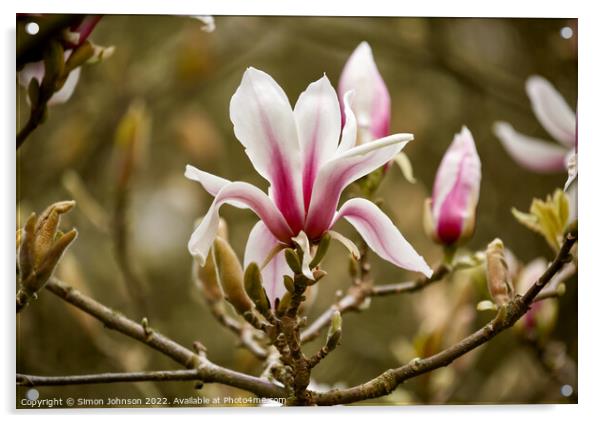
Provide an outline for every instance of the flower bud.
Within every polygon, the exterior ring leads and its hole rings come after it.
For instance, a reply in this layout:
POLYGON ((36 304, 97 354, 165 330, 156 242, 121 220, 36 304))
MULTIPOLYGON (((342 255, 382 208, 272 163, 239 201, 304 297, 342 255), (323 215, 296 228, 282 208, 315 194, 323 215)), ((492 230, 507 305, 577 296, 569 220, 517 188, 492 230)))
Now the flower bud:
POLYGON ((244 274, 244 285, 247 293, 261 314, 267 313, 270 308, 270 303, 263 287, 261 273, 259 267, 255 262, 251 262, 247 267, 244 274))
POLYGON ((424 226, 426 231, 435 241, 444 245, 451 245, 468 240, 474 232, 476 209, 478 202, 481 177, 481 164, 471 132, 464 126, 460 133, 456 134, 455 138, 445 154, 438 169, 433 189, 432 199, 427 199, 424 216, 424 226))
POLYGON ((313 269, 321 263, 327 252, 330 244, 331 236, 328 232, 321 237, 321 238, 313 258, 309 265, 309 269, 313 269))
POLYGON ((326 345, 329 350, 333 350, 338 344, 340 340, 342 332, 342 319, 340 311, 336 310, 333 314, 331 318, 331 324, 327 336, 326 345))
POLYGON ((389 134, 391 112, 390 101, 390 95, 382 77, 377 68, 370 45, 366 42, 361 42, 346 62, 339 81, 338 92, 340 103, 344 104, 343 99, 346 92, 351 91, 355 92, 352 109, 357 119, 358 127, 358 137, 357 144, 362 144, 385 136, 389 134))
POLYGON ((213 245, 214 258, 222 288, 226 298, 240 314, 250 311, 255 307, 245 291, 244 286, 244 277, 241 265, 234 251, 227 241, 219 237, 217 237, 213 245))
POLYGON ((213 304, 219 302, 225 297, 219 281, 216 267, 213 259, 213 255, 210 254, 207 258, 205 265, 201 266, 196 260, 193 263, 193 276, 197 284, 203 295, 209 303, 213 304))
POLYGON ((497 306, 501 306, 505 304, 509 301, 512 294, 512 286, 509 280, 509 270, 504 255, 504 245, 502 241, 496 238, 488 246, 486 252, 486 267, 488 288, 491 296, 497 306))
POLYGON ((34 212, 28 219, 25 226, 20 232, 18 259, 20 290, 17 295, 17 303, 20 308, 24 307, 30 299, 44 286, 56 267, 65 250, 77 236, 77 231, 73 229, 67 233, 63 233, 57 230, 60 222, 60 215, 66 213, 74 207, 75 201, 62 201, 49 206, 38 218, 34 212))
POLYGON ((150 116, 144 103, 135 100, 130 106, 125 114, 121 119, 115 133, 115 150, 117 165, 117 187, 119 191, 123 191, 128 187, 132 174, 139 165, 143 158, 148 143, 150 138, 151 120, 150 116))

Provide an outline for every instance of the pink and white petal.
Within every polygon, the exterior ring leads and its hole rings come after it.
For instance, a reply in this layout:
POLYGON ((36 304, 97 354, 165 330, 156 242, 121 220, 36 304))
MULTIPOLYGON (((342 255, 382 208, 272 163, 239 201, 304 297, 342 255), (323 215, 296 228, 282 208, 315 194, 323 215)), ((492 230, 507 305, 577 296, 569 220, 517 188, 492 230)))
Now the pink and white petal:
POLYGON ((322 164, 334 156, 337 146, 340 134, 341 113, 337 95, 325 74, 320 80, 311 83, 308 87, 299 97, 294 109, 294 116, 296 121, 303 168, 303 190, 305 211, 309 205, 313 184, 318 171, 322 164))
POLYGON ((343 102, 344 104, 344 123, 342 131, 341 140, 336 152, 339 155, 352 148, 357 144, 357 122, 351 106, 355 95, 354 91, 349 91, 345 93, 343 102))
POLYGON ((553 86, 549 81, 540 76, 531 76, 526 82, 526 90, 531 102, 532 107, 535 114, 541 124, 551 136, 564 145, 569 148, 574 148, 576 141, 576 115, 559 92, 553 86))
POLYGON ((72 95, 79 80, 81 68, 79 67, 69 73, 67 78, 62 87, 58 91, 54 93, 48 102, 48 105, 62 104, 69 100, 72 95))
POLYGON ((532 171, 540 173, 549 173, 562 171, 565 167, 565 158, 567 150, 560 146, 535 138, 524 135, 518 132, 509 124, 505 122, 495 122, 493 130, 510 156, 518 163, 522 166, 532 171))
POLYGON ((481 176, 481 164, 471 132, 464 126, 460 133, 456 134, 452 143, 446 152, 437 172, 433 193, 433 202, 432 211, 438 237, 446 244, 454 243, 461 235, 465 224, 474 214, 479 196, 481 176))
POLYGON ((305 230, 308 236, 312 240, 318 239, 322 234, 330 228, 332 219, 335 213, 342 191, 351 183, 377 169, 392 159, 413 138, 413 134, 396 134, 388 137, 355 147, 350 149, 326 163, 320 170, 317 176, 305 225, 305 230))
POLYGON ((279 210, 275 207, 270 198, 258 188, 250 184, 242 182, 232 182, 223 187, 216 196, 209 210, 193 233, 188 244, 189 253, 198 258, 201 264, 204 265, 209 250, 217 234, 219 223, 219 208, 226 203, 236 205, 242 203, 252 210, 265 224, 276 238, 284 242, 288 242, 293 234, 279 210))
MULTIPOLYGON (((282 298, 286 291, 283 280, 284 275, 293 276, 293 272, 286 262, 284 251, 279 251, 261 270, 262 280, 265 291, 272 306, 274 308, 276 298, 282 298)), ((251 231, 246 245, 244 259, 244 267, 246 268, 250 263, 254 262, 261 266, 274 248, 279 242, 272 234, 265 224, 259 221, 251 231)))
POLYGON ((340 98, 349 90, 355 90, 356 98, 353 107, 361 132, 366 133, 369 138, 365 137, 359 142, 366 142, 386 136, 389 132, 390 118, 390 95, 382 77, 376 65, 371 48, 367 42, 361 42, 347 61, 341 75, 338 88, 340 98))
POLYGON ((333 221, 343 217, 352 224, 373 251, 384 259, 402 268, 422 273, 429 278, 433 272, 422 256, 419 255, 411 245, 401 234, 390 219, 374 203, 362 198, 354 198, 344 203, 333 221))
POLYGON ((40 84, 43 79, 45 71, 44 61, 37 61, 39 62, 27 63, 18 74, 18 81, 21 86, 27 89, 32 79, 36 79, 40 84))
POLYGON ((185 177, 189 179, 200 183, 207 192, 212 196, 216 196, 219 191, 231 181, 228 180, 201 170, 191 165, 186 165, 185 173, 185 177))
POLYGON ((249 67, 244 74, 241 83, 230 102, 230 117, 234 126, 235 135, 245 148, 250 159, 258 173, 270 182, 275 203, 291 226, 295 233, 302 229, 304 214, 303 206, 300 151, 294 114, 287 97, 279 85, 266 73, 249 67))

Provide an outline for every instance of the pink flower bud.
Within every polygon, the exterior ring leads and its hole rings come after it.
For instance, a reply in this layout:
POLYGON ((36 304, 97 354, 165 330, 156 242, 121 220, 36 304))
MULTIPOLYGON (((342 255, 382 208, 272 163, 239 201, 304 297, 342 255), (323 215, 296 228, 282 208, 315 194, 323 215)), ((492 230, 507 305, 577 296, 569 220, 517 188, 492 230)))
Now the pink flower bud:
POLYGON ((455 138, 443 157, 435 178, 432 199, 427 202, 428 206, 425 217, 425 227, 429 233, 437 242, 447 245, 455 244, 459 241, 464 241, 471 237, 474 230, 475 216, 479 195, 481 175, 481 164, 471 132, 464 126, 460 133, 456 134, 455 138))
POLYGON ((362 42, 351 55, 345 65, 341 75, 338 87, 338 93, 341 105, 346 92, 351 91, 355 93, 352 106, 353 111, 357 119, 358 127, 358 137, 357 144, 362 144, 385 136, 389 134, 391 111, 389 93, 384 81, 378 70, 370 47, 367 42, 362 42))

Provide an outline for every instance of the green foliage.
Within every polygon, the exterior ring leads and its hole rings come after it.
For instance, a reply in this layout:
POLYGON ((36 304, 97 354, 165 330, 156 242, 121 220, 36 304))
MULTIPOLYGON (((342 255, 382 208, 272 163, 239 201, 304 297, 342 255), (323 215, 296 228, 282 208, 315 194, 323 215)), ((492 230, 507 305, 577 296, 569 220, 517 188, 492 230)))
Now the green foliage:
POLYGON ((545 200, 535 198, 532 202, 528 213, 519 211, 513 208, 512 213, 518 221, 529 229, 543 236, 549 245, 556 251, 558 251, 568 222, 569 212, 569 202, 565 193, 558 188, 553 195, 548 195, 545 200))

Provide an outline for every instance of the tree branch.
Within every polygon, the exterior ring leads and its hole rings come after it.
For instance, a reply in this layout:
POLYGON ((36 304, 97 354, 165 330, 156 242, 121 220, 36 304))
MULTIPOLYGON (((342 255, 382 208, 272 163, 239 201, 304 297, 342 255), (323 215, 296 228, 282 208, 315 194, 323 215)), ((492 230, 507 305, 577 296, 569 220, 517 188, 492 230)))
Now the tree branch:
POLYGON ((321 330, 329 325, 333 314, 337 310, 342 314, 349 311, 357 310, 366 298, 413 292, 423 289, 433 283, 441 280, 450 272, 450 268, 445 265, 440 265, 430 278, 422 277, 413 281, 408 281, 396 284, 382 285, 372 286, 368 284, 357 284, 350 287, 346 295, 334 304, 317 318, 301 335, 301 343, 309 342, 319 336, 321 330))
POLYGON ((100 373, 102 374, 79 375, 59 376, 43 376, 20 374, 16 374, 17 385, 33 387, 36 386, 55 386, 114 383, 127 382, 139 382, 150 381, 154 382, 175 381, 183 381, 200 380, 200 376, 196 369, 188 370, 169 370, 142 372, 100 373))
POLYGON ((90 298, 54 277, 46 283, 46 289, 71 304, 102 322, 106 327, 117 331, 141 342, 171 358, 175 361, 190 369, 197 371, 198 379, 206 383, 219 383, 239 388, 263 397, 281 398, 286 396, 284 389, 268 381, 228 369, 217 365, 208 360, 204 355, 196 353, 154 330, 133 321, 111 309, 90 298))
POLYGON ((570 251, 577 239, 577 231, 568 234, 562 246, 554 260, 543 274, 530 288, 523 296, 517 295, 510 302, 500 309, 496 317, 483 327, 454 345, 436 354, 424 359, 418 358, 403 366, 394 369, 390 369, 373 379, 363 384, 346 389, 337 389, 324 393, 312 393, 317 405, 333 405, 349 403, 379 397, 390 394, 400 384, 409 379, 448 365, 458 358, 488 341, 504 330, 510 327, 529 310, 529 306, 544 287, 552 278, 571 258, 570 251))

